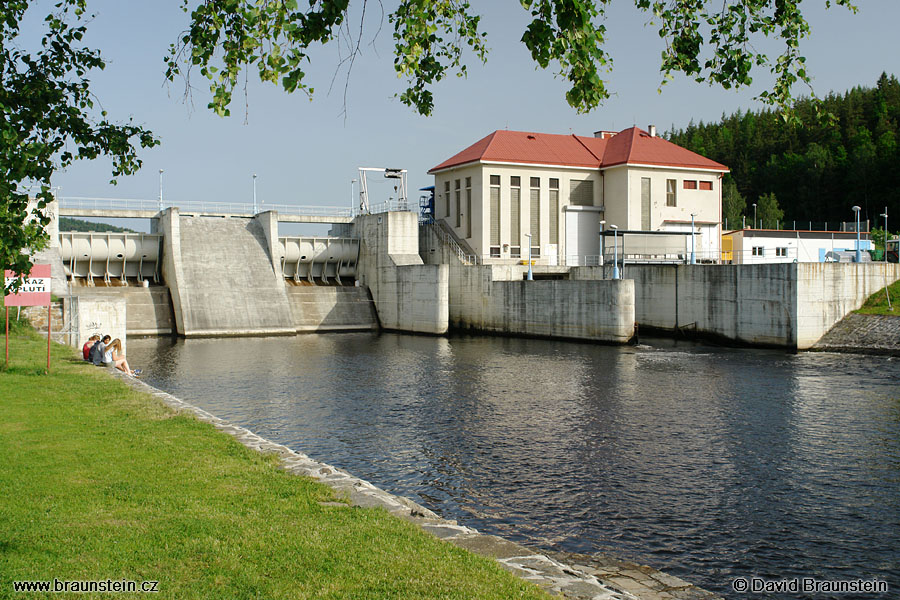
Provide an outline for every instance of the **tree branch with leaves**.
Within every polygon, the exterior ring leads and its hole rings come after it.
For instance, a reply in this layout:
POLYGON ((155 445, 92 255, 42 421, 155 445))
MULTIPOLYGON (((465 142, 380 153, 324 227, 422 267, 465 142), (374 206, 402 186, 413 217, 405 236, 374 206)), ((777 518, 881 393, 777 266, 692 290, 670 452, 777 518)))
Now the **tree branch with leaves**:
POLYGON ((93 159, 103 155, 111 157, 113 178, 134 173, 140 166, 135 143, 146 148, 159 144, 150 132, 132 123, 118 125, 109 121, 105 111, 94 106, 98 102, 90 89, 89 73, 104 68, 105 64, 98 51, 80 45, 86 31, 85 0, 57 0, 55 10, 44 19, 45 31, 35 52, 22 50, 20 25, 33 0, 8 0, 0 8, 0 112, 0 174, 0 261, 5 269, 11 269, 19 274, 26 274, 32 265, 28 254, 41 248, 46 242, 45 228, 49 220, 41 211, 52 201, 51 180, 54 173, 80 159, 93 159), (36 194, 38 214, 29 222, 29 192, 32 188, 39 190, 36 194))
MULTIPOLYGON (((795 83, 812 84, 799 48, 810 29, 797 0, 634 0, 635 10, 644 13, 665 43, 660 62, 661 87, 677 73, 727 89, 752 85, 754 73, 762 69, 775 78, 771 88, 762 90, 756 98, 779 109, 790 119, 795 83), (776 39, 784 49, 775 57, 755 49, 766 38, 776 39)), ((351 10, 350 0, 308 0, 304 9, 296 0, 183 0, 183 9, 191 14, 191 25, 169 49, 167 76, 170 81, 182 75, 189 91, 189 75, 195 67, 208 79, 212 97, 208 106, 220 115, 228 115, 234 89, 247 69, 256 68, 260 80, 279 84, 288 92, 301 91, 311 96, 314 90, 306 81, 311 48, 336 41, 351 10)), ((387 18, 394 30, 394 68, 406 85, 397 97, 423 116, 432 114, 435 106, 432 87, 449 75, 466 76, 466 51, 482 62, 487 59, 487 34, 480 30, 481 19, 467 0, 401 0, 387 18)), ((557 75, 567 80, 566 101, 579 112, 589 112, 602 104, 611 95, 605 75, 612 69, 612 57, 606 49, 606 10, 613 0, 519 0, 531 18, 521 38, 538 67, 556 69, 557 75)), ((856 12, 850 0, 824 0, 826 7, 837 4, 856 12)), ((368 0, 359 0, 363 15, 368 0)))

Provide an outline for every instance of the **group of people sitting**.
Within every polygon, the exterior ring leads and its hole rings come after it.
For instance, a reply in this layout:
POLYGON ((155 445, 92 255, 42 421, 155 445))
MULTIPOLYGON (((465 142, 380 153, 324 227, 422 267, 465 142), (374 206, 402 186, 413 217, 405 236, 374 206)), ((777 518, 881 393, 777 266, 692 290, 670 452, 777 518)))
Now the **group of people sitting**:
POLYGON ((84 360, 92 363, 96 366, 105 366, 118 369, 131 376, 137 377, 142 373, 140 369, 132 370, 129 365, 123 352, 120 338, 113 339, 108 335, 92 335, 83 347, 83 354, 84 360))

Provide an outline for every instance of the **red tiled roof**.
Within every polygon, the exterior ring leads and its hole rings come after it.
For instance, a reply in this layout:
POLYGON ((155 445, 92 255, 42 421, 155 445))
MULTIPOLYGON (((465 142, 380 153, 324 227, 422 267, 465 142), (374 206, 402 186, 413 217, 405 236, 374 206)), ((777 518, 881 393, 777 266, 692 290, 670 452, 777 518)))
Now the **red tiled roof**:
POLYGON ((728 171, 727 167, 657 136, 652 137, 646 132, 636 127, 632 127, 621 132, 609 139, 603 158, 602 167, 609 167, 622 164, 646 164, 660 166, 673 166, 728 171))
POLYGON ((429 170, 429 173, 478 161, 538 164, 578 167, 601 168, 629 163, 700 168, 727 172, 727 167, 658 137, 652 137, 635 126, 606 139, 591 137, 498 130, 429 170))

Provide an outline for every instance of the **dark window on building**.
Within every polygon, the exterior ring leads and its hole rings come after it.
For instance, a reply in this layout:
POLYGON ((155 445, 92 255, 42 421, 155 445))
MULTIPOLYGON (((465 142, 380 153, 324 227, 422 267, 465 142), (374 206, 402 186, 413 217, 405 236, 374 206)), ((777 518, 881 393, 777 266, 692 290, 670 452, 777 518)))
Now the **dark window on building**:
POLYGON ((691 189, 689 190, 697 189, 697 184, 699 183, 695 180, 685 180, 684 179, 683 184, 684 189, 691 189))
POLYGON ((571 205, 584 206, 592 206, 594 202, 593 180, 570 180, 570 195, 569 202, 571 205))
POLYGON ((711 191, 713 188, 713 182, 711 181, 700 181, 699 184, 699 189, 702 190, 707 191, 711 191))

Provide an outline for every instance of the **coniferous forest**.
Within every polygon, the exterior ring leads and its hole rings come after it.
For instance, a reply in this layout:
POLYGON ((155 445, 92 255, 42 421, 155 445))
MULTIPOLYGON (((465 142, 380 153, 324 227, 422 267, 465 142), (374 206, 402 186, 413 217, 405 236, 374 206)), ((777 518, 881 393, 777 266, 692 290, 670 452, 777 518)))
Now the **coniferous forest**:
POLYGON ((777 219, 781 226, 804 228, 809 221, 855 221, 852 205, 861 207, 860 220, 869 220, 872 227, 885 227, 882 215, 886 206, 890 231, 900 229, 900 152, 898 145, 900 114, 900 83, 894 75, 882 74, 874 87, 857 87, 842 94, 831 93, 821 100, 819 115, 812 100, 802 98, 794 105, 800 125, 788 125, 779 113, 771 110, 737 112, 716 123, 690 124, 683 130, 673 129, 665 135, 671 141, 728 166, 732 171, 723 181, 724 211, 730 228, 739 228, 742 214, 751 224, 753 217, 752 203, 757 203, 758 218, 764 227, 774 227, 777 219), (821 117, 823 113, 833 115, 833 119, 821 117))

